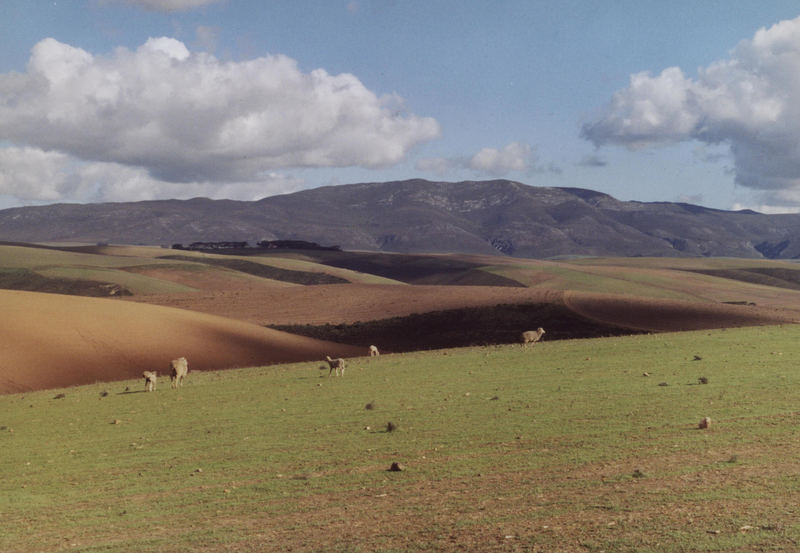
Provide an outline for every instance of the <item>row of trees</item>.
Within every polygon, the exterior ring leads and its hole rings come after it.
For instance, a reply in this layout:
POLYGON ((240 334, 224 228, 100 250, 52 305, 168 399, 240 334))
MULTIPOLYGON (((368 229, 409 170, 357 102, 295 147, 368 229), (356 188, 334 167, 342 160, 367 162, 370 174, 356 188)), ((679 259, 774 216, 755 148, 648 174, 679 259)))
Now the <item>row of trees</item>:
MULTIPOLYGON (((256 243, 255 248, 264 249, 301 249, 341 251, 340 246, 322 246, 314 242, 298 240, 263 240, 256 243)), ((194 242, 186 246, 182 244, 178 243, 172 245, 172 249, 182 250, 203 251, 233 250, 250 248, 249 243, 245 241, 219 241, 217 242, 194 242)))

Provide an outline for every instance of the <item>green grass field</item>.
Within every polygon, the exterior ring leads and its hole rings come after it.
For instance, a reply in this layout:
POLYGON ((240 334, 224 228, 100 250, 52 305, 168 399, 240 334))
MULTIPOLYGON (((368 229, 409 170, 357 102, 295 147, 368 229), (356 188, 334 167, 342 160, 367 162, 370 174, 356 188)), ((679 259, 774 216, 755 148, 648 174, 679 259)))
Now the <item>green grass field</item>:
POLYGON ((796 369, 800 326, 785 326, 539 343, 528 352, 517 346, 456 349, 351 360, 344 378, 332 378, 315 363, 190 374, 185 387, 176 391, 163 378, 156 393, 143 393, 143 382, 121 382, 0 397, 0 552, 43 551, 169 551, 420 552, 424 551, 659 552, 710 551, 736 552, 796 550, 800 535, 800 374, 796 369), (699 431, 697 424, 704 415, 712 417, 712 428, 699 431), (401 463, 402 472, 387 471, 393 462, 401 463))

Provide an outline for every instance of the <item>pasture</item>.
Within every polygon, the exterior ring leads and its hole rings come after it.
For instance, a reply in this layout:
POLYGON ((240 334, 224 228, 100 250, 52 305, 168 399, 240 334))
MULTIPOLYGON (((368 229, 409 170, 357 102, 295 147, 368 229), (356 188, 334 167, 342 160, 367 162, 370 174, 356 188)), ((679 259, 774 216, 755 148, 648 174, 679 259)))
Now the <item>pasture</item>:
POLYGON ((367 552, 478 551, 585 552, 782 551, 798 549, 800 501, 800 373, 796 370, 800 325, 779 326, 543 342, 527 351, 518 346, 453 349, 349 359, 345 377, 330 378, 324 361, 213 372, 190 372, 184 388, 172 391, 163 375, 156 392, 146 394, 141 380, 0 396, 0 516, 0 551, 207 552, 283 551, 367 552), (714 421, 707 431, 696 428, 704 415, 714 421), (387 470, 396 461, 403 471, 387 470))

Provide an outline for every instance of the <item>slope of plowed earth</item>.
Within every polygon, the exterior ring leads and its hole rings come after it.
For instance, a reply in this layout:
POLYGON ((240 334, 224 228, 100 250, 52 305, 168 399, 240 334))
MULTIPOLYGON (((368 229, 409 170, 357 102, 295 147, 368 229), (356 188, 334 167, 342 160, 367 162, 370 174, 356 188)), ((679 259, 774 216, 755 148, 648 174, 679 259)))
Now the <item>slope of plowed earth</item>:
MULTIPOLYGON (((78 279, 97 278, 100 285, 109 281, 134 292, 130 300, 200 312, 262 325, 302 325, 347 324, 465 308, 489 308, 499 305, 555 305, 599 325, 636 330, 663 331, 790 322, 800 319, 800 292, 776 285, 800 274, 796 264, 784 262, 703 259, 691 260, 591 259, 552 261, 512 259, 504 257, 440 255, 399 256, 334 252, 275 252, 267 255, 227 256, 180 251, 181 259, 164 259, 176 255, 172 249, 137 247, 40 248, 0 245, 0 277, 21 270, 37 274, 52 291, 67 292, 78 279), (501 282, 516 282, 522 286, 442 286, 468 277, 472 284, 482 281, 481 274, 496 274, 501 282), (268 278, 273 268, 294 273, 290 277, 312 278, 312 286, 268 278), (782 277, 746 282, 732 278, 746 271, 749 276, 765 269, 782 277), (318 284, 313 278, 314 272, 348 280, 349 284, 318 284), (348 267, 330 267, 323 263, 346 259, 348 267), (354 270, 376 268, 382 275, 362 274, 354 270), (405 285, 398 282, 433 282, 438 285, 405 285)), ((550 338, 570 336, 569 316, 553 320, 534 317, 529 326, 551 328, 550 338)), ((502 310, 492 310, 483 324, 493 326, 502 310)), ((26 281, 16 274, 16 282, 26 281)))
POLYGON ((350 356, 362 354, 361 349, 292 335, 243 322, 190 311, 113 300, 28 292, 0 290, 0 374, 0 393, 5 393, 139 377, 143 370, 156 370, 166 377, 169 360, 179 356, 187 356, 191 370, 206 370, 320 359, 326 354, 334 356, 350 356))
MULTIPOLYGON (((786 323, 800 320, 800 311, 748 305, 735 305, 703 301, 669 300, 584 292, 521 288, 466 286, 406 286, 350 284, 307 287, 295 287, 249 294, 234 291, 173 296, 145 296, 126 300, 158 303, 242 320, 261 325, 349 325, 413 315, 469 308, 484 308, 487 315, 481 318, 482 324, 491 327, 501 324, 502 310, 489 309, 499 305, 551 305, 563 308, 558 310, 542 310, 543 315, 557 313, 556 318, 530 319, 528 326, 552 328, 551 337, 572 338, 569 313, 607 327, 617 327, 615 334, 622 334, 626 328, 635 331, 672 331, 786 323)), ((372 336, 377 343, 395 343, 394 337, 372 336)))
MULTIPOLYGON (((492 272, 521 283, 525 287, 416 285, 410 286, 350 284, 307 287, 242 289, 206 289, 198 293, 142 296, 127 299, 207 312, 263 325, 298 325, 347 324, 470 307, 488 307, 500 304, 555 304, 565 306, 580 315, 609 325, 649 331, 676 330, 800 321, 800 291, 774 285, 776 281, 745 282, 730 277, 743 271, 753 274, 758 270, 780 271, 800 277, 796 264, 736 260, 674 260, 672 266, 662 259, 660 267, 650 268, 645 260, 605 259, 556 262, 470 256, 398 256, 399 278, 408 278, 416 270, 417 278, 430 279, 450 259, 457 266, 481 267, 481 272, 492 272), (718 276, 703 274, 697 270, 720 271, 718 276)), ((366 254, 370 264, 381 263, 383 274, 389 274, 391 255, 366 254)), ((349 264, 354 267, 355 256, 351 254, 349 264)), ((324 261, 315 253, 315 261, 324 261)))
POLYGON ((800 312, 793 310, 785 310, 774 307, 761 307, 750 305, 739 305, 639 298, 616 295, 605 295, 576 292, 566 292, 564 296, 565 305, 574 313, 592 320, 625 328, 658 332, 680 331, 750 326, 769 324, 800 323, 800 312))

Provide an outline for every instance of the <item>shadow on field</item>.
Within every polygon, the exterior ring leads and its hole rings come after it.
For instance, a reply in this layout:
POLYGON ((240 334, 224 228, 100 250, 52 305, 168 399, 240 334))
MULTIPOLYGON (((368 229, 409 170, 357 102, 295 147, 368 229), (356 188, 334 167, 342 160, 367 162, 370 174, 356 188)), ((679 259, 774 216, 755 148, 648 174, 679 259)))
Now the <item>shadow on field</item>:
POLYGON ((602 337, 644 333, 641 331, 599 323, 580 316, 564 306, 548 303, 536 304, 514 304, 446 310, 351 324, 297 325, 275 325, 270 328, 315 338, 366 347, 372 344, 379 344, 381 351, 390 352, 409 351, 474 346, 519 343, 521 331, 543 327, 546 331, 543 340, 602 337))

